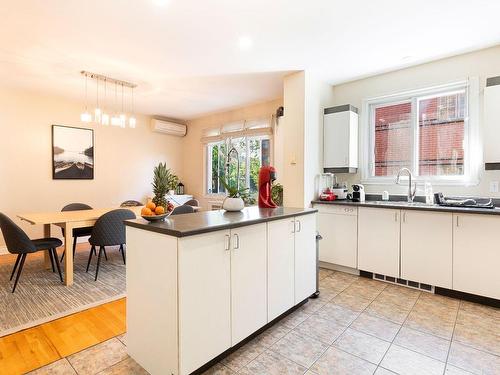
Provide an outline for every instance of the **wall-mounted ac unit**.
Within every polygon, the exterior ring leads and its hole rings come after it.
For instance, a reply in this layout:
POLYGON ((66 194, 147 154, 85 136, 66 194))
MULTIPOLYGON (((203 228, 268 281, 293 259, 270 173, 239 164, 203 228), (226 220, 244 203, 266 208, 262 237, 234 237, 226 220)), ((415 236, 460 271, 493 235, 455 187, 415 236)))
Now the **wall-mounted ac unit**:
POLYGON ((172 135, 182 137, 186 135, 187 131, 187 126, 183 124, 173 122, 164 120, 156 119, 152 118, 151 121, 151 127, 152 131, 164 134, 172 135))

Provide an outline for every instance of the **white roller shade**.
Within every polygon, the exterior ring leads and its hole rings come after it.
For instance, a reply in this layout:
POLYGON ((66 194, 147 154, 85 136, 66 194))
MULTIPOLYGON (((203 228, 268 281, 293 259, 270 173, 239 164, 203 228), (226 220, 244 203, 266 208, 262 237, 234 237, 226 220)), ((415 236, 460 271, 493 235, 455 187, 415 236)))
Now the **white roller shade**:
POLYGON ((204 143, 210 143, 220 141, 229 138, 236 138, 248 136, 271 135, 273 134, 272 123, 272 117, 268 118, 262 118, 242 121, 238 121, 225 124, 219 127, 204 129, 201 141, 204 143))

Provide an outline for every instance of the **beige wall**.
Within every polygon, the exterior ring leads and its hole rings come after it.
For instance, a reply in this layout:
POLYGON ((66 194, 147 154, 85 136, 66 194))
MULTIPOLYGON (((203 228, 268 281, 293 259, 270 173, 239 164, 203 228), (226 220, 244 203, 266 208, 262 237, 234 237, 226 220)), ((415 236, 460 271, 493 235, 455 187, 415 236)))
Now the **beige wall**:
MULTIPOLYGON (((480 129, 482 125, 483 92, 487 77, 500 75, 500 46, 441 60, 393 72, 372 77, 340 85, 334 87, 334 105, 351 104, 357 107, 362 111, 362 103, 363 99, 410 89, 421 88, 465 79, 469 77, 479 77, 480 85, 479 117, 480 129)), ((500 196, 500 193, 489 193, 489 181, 500 181, 500 171, 484 171, 484 164, 481 168, 480 184, 468 187, 460 186, 435 186, 434 191, 442 191, 447 194, 493 196, 500 196)), ((405 194, 406 190, 404 186, 388 185, 365 185, 367 192, 378 193, 387 189, 391 194, 405 194)), ((355 175, 337 175, 342 180, 346 180, 350 183, 359 182, 360 174, 355 175)), ((363 123, 362 118, 364 114, 360 112, 360 127, 363 123)), ((417 193, 422 194, 422 186, 417 193)), ((488 139, 482 139, 482 142, 488 142, 488 139)), ((364 130, 360 128, 360 136, 364 130)))
MULTIPOLYGON (((142 200, 151 194, 152 169, 159 161, 165 161, 170 168, 181 174, 182 142, 181 138, 154 133, 149 130, 149 116, 137 116, 138 122, 136 129, 96 126, 84 126, 79 119, 79 115, 82 110, 82 103, 71 101, 61 97, 23 91, 0 89, 0 211, 12 216, 22 212, 50 211, 59 210, 66 204, 72 202, 84 202, 96 207, 108 207, 117 206, 123 201, 129 199, 142 200), (94 180, 53 180, 51 169, 51 124, 94 128, 95 156, 95 171, 94 180)), ((31 236, 42 235, 42 229, 23 224, 31 236)), ((4 241, 0 238, 0 245, 4 241)))
POLYGON ((203 129, 222 125, 222 124, 240 120, 271 116, 282 103, 282 99, 275 100, 249 106, 225 112, 213 114, 189 121, 187 136, 182 139, 182 181, 185 185, 186 193, 194 195, 205 209, 208 209, 210 201, 221 199, 217 197, 211 197, 205 193, 205 183, 204 179, 205 171, 204 164, 206 160, 204 152, 205 148, 201 141, 202 133, 203 129))

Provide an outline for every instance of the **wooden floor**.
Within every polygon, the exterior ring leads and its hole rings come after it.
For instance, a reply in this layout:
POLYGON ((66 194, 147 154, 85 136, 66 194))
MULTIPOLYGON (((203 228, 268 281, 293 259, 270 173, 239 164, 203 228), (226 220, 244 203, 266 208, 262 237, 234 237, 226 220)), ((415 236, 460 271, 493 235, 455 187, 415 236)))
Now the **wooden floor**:
MULTIPOLYGON (((0 338, 0 375, 11 375, 23 374, 94 345, 124 333, 126 329, 126 306, 125 299, 120 299, 31 328, 0 338)), ((15 261, 15 256, 4 255, 0 257, 0 264, 15 261)), ((44 256, 40 252, 37 256, 44 256)))

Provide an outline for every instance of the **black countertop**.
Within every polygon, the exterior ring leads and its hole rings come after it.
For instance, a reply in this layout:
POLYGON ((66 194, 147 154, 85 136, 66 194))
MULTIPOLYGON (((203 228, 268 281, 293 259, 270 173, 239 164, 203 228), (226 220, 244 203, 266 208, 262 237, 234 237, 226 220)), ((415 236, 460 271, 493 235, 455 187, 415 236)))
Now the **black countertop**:
POLYGON ((240 227, 255 224, 276 220, 297 216, 315 213, 317 209, 287 208, 279 207, 274 209, 268 208, 260 208, 256 207, 247 207, 239 212, 228 212, 223 210, 213 211, 205 211, 189 214, 176 215, 168 217, 165 221, 155 222, 149 222, 141 218, 133 220, 129 220, 125 221, 125 225, 145 230, 177 237, 183 237, 215 231, 240 227))
POLYGON ((403 201, 374 201, 368 200, 364 202, 353 202, 349 200, 322 201, 316 200, 311 202, 314 204, 340 205, 366 207, 370 207, 394 209, 418 210, 427 211, 441 212, 464 213, 479 214, 500 215, 500 207, 490 208, 460 207, 441 206, 436 204, 428 205, 423 202, 416 202, 410 203, 403 201))

